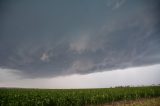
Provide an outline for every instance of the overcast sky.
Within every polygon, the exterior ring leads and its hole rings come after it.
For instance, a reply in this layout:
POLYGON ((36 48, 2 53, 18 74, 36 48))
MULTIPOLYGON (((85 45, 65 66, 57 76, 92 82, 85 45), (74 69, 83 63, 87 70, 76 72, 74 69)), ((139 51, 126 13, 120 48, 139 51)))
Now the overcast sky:
POLYGON ((51 1, 35 0, 1 0, 0 3, 0 86, 29 87, 61 88, 106 87, 120 85, 141 85, 156 84, 160 83, 160 78, 156 77, 160 74, 160 12, 160 0, 66 0, 55 0, 51 1))

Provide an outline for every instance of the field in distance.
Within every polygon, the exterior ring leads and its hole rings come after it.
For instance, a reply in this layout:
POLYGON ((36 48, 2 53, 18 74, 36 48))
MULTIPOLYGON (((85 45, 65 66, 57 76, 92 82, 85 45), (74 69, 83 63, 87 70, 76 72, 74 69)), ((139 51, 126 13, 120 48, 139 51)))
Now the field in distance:
POLYGON ((99 105, 109 104, 116 103, 120 101, 130 101, 139 100, 143 98, 155 98, 160 97, 160 86, 149 86, 147 87, 128 87, 112 88, 92 89, 36 89, 8 88, 0 88, 0 106, 90 106, 94 105, 101 106, 99 105))

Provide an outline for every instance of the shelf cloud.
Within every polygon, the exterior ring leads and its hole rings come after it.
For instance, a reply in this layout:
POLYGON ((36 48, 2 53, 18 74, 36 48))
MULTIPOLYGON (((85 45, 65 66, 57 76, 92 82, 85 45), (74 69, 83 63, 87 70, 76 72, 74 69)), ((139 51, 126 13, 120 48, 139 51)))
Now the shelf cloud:
POLYGON ((1 0, 0 5, 0 68, 17 70, 20 71, 22 76, 34 78, 39 77, 45 77, 60 76, 74 74, 85 74, 102 71, 109 71, 117 69, 122 69, 126 68, 144 66, 158 64, 160 63, 160 19, 159 8, 160 4, 159 0, 133 0, 103 0, 99 1, 95 0, 77 0, 79 1, 71 0, 67 1, 63 0, 45 1, 19 1, 1 0))

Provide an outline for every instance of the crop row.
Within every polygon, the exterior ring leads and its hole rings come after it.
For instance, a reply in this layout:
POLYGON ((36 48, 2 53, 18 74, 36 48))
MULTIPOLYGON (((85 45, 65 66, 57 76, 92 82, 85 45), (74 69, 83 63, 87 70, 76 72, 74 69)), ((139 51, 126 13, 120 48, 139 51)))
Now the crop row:
POLYGON ((4 89, 0 89, 0 106, 76 106, 95 105, 100 104, 117 101, 124 100, 132 100, 142 98, 160 97, 160 87, 158 86, 156 87, 133 87, 115 88, 95 89, 4 89))

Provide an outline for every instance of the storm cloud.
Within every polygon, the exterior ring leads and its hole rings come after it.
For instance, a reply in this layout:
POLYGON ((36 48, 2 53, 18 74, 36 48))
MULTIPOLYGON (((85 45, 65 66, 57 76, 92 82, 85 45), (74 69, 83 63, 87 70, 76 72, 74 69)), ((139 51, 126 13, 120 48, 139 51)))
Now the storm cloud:
POLYGON ((75 74, 84 74, 96 72, 104 70, 125 69, 123 68, 136 67, 156 64, 160 64, 160 19, 159 8, 160 4, 159 0, 100 0, 102 1, 94 0, 71 0, 67 1, 63 0, 45 1, 20 1, 2 0, 0 3, 0 68, 19 70, 21 74, 27 77, 47 77, 64 75, 75 74))

